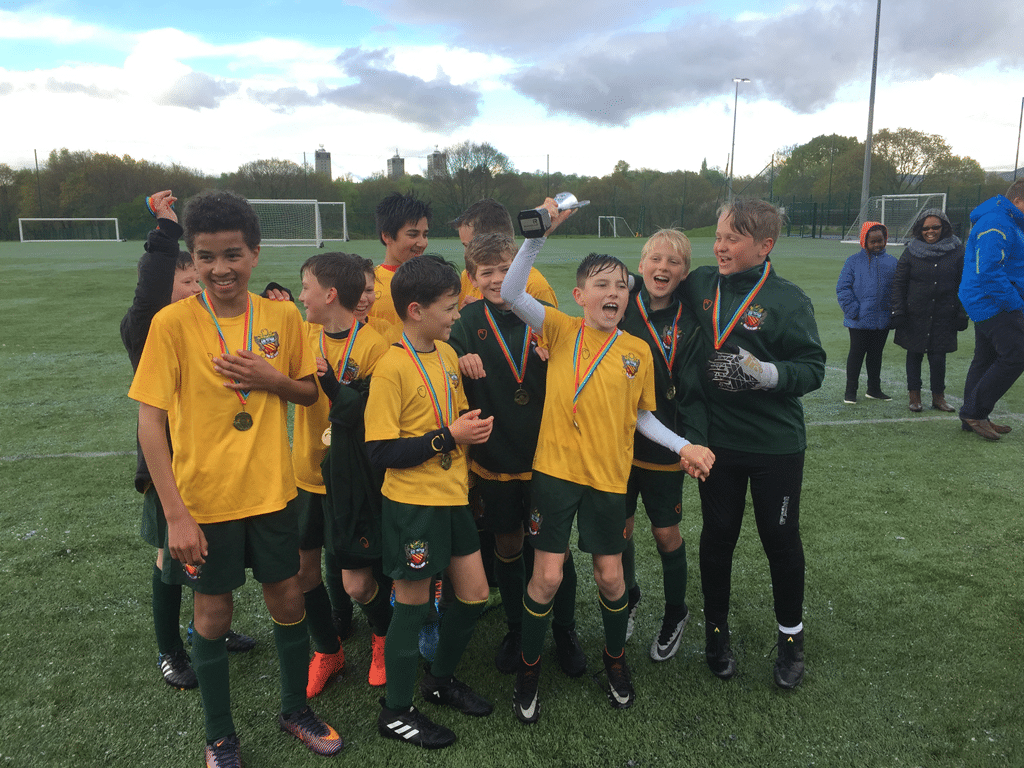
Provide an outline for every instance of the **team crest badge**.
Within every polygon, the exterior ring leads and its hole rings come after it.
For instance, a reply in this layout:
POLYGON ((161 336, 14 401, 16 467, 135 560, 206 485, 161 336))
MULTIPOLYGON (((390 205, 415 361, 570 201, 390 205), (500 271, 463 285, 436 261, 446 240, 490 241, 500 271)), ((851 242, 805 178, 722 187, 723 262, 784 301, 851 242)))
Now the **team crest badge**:
POLYGON ((349 384, 357 378, 360 369, 358 363, 350 360, 346 366, 345 370, 340 378, 340 382, 344 384, 349 384))
POLYGON ((673 341, 673 325, 666 325, 662 331, 660 341, 665 348, 671 348, 673 341))
POLYGON ((537 535, 541 529, 542 517, 536 508, 531 511, 528 522, 529 535, 537 535))
POLYGON ((478 338, 482 341, 486 339, 488 335, 487 329, 481 328, 477 330, 477 334, 478 338))
POLYGON ((280 345, 278 333, 262 329, 254 338, 264 356, 268 359, 274 359, 278 355, 280 345))
POLYGON ((710 310, 713 304, 712 300, 706 298, 703 302, 703 310, 706 311, 710 310))
POLYGON ((422 540, 416 540, 405 545, 405 553, 408 566, 416 570, 420 570, 428 564, 428 543, 422 540))
POLYGON ((751 331, 759 330, 767 314, 765 309, 753 303, 747 310, 742 317, 741 322, 744 328, 751 331))
POLYGON ((449 383, 452 389, 458 389, 460 381, 459 373, 456 371, 452 371, 447 373, 449 379, 449 383))
POLYGON ((637 357, 622 355, 623 369, 628 379, 633 379, 639 370, 640 359, 637 357))

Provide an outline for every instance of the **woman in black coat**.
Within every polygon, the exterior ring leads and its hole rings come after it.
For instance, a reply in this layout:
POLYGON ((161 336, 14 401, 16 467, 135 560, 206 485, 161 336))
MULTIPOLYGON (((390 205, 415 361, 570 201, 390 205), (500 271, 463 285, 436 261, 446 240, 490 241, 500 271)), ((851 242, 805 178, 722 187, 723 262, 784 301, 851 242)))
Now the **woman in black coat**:
POLYGON ((928 355, 933 408, 947 412, 955 411, 944 399, 946 354, 957 350, 957 332, 967 329, 968 319, 957 295, 963 269, 964 245, 953 233, 949 220, 941 209, 933 208, 922 211, 912 227, 912 237, 898 263, 892 287, 892 311, 895 343, 907 350, 906 367, 910 411, 921 412, 922 364, 924 354, 928 355))

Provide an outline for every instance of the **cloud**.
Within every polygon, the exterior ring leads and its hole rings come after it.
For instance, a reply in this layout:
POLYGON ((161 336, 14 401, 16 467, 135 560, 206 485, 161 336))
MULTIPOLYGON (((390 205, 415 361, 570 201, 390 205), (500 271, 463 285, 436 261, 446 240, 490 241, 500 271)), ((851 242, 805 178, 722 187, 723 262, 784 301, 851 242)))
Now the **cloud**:
MULTIPOLYGON (((814 114, 835 101, 840 88, 869 79, 876 6, 867 3, 859 5, 794 7, 773 16, 748 15, 739 20, 700 15, 659 32, 620 32, 609 35, 598 48, 586 40, 571 43, 536 65, 526 65, 506 79, 521 94, 535 100, 550 111, 605 125, 625 125, 639 116, 685 107, 730 94, 732 77, 749 77, 753 82, 742 87, 748 98, 756 95, 780 103, 798 114, 814 114)), ((939 72, 962 71, 995 58, 1005 66, 1019 66, 1023 59, 1019 46, 1008 45, 1000 31, 1014 11, 1006 0, 980 6, 966 6, 952 0, 895 0, 883 8, 879 76, 895 79, 928 78, 939 72)))
POLYGON ((673 13, 682 7, 701 4, 703 0, 633 0, 626 6, 619 0, 592 0, 586 3, 552 3, 547 0, 519 0, 514 3, 481 3, 477 0, 437 0, 426 4, 418 0, 391 0, 385 4, 377 0, 355 0, 349 4, 362 7, 402 27, 437 26, 440 20, 444 20, 443 37, 449 45, 496 53, 518 58, 527 53, 546 52, 563 47, 567 40, 603 34, 609 29, 638 28, 660 13, 673 13))
POLYGON ((47 79, 45 85, 45 89, 50 92, 63 95, 77 93, 83 94, 94 98, 107 99, 114 99, 128 95, 127 91, 116 89, 103 89, 93 85, 88 85, 76 82, 60 81, 52 77, 47 79))
POLYGON ((178 106, 198 111, 202 109, 214 109, 219 106, 221 101, 239 90, 239 84, 215 78, 202 72, 192 72, 182 76, 168 89, 156 97, 155 102, 162 106, 178 106))
POLYGON ((286 87, 269 91, 265 91, 252 88, 247 88, 247 94, 255 101, 266 106, 279 113, 290 113, 297 107, 321 105, 324 101, 323 96, 319 93, 312 95, 297 87, 286 87))
POLYGON ((386 49, 368 50, 350 47, 335 59, 335 65, 356 82, 350 85, 330 87, 321 83, 315 95, 293 86, 267 91, 251 88, 247 91, 253 99, 277 112, 289 113, 297 107, 329 104, 361 112, 389 116, 400 122, 410 123, 431 131, 443 131, 468 125, 479 115, 480 90, 474 85, 455 85, 439 66, 432 80, 397 71, 393 67, 394 56, 386 49))

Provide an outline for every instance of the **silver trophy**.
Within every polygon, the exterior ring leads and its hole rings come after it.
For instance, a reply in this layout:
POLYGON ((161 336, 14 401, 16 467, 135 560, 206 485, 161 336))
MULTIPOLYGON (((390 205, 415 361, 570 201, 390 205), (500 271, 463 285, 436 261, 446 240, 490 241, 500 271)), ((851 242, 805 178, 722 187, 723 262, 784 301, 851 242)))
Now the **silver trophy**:
POLYGON ((578 201, 574 194, 567 192, 561 192, 554 196, 554 200, 557 204, 559 211, 563 211, 581 208, 590 204, 590 200, 578 201))

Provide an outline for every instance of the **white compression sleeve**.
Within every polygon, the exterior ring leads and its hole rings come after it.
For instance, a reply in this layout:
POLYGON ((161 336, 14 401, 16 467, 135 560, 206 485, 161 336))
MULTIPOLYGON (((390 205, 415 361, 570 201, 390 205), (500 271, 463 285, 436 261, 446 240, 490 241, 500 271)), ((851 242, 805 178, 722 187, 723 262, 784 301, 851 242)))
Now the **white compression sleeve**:
POLYGON ((526 291, 526 287, 529 275, 536 257, 546 241, 546 237, 525 239, 510 267, 502 283, 501 294, 503 299, 509 302, 514 313, 529 325, 536 329, 543 329, 545 310, 544 306, 526 291))
POLYGON ((688 440, 678 435, 659 421, 651 411, 640 410, 637 417, 636 430, 652 441, 678 454, 683 447, 689 444, 688 440))

